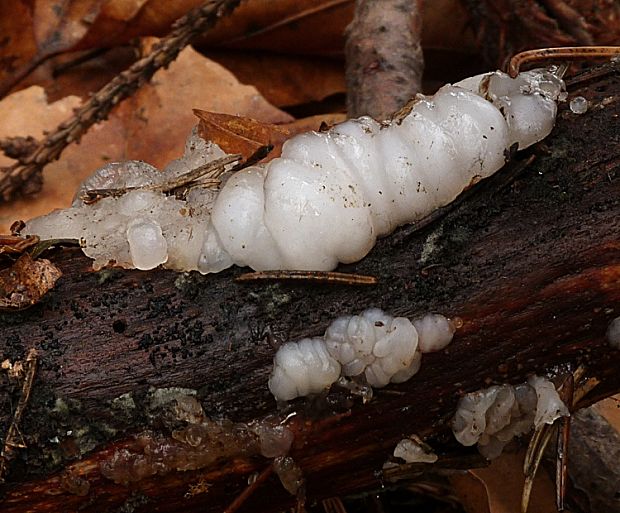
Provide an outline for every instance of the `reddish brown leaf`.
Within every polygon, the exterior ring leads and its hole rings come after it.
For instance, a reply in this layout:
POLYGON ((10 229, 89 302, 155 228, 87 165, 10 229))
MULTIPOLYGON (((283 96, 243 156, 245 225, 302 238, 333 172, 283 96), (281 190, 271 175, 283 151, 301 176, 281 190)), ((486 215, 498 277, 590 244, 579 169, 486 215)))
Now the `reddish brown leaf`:
POLYGON ((62 275, 61 271, 47 260, 43 259, 33 260, 28 253, 24 253, 11 267, 0 271, 0 308, 11 309, 22 309, 36 304, 46 292, 53 288, 56 282, 62 275))
POLYGON ((270 157, 278 154, 282 144, 290 135, 290 131, 273 124, 263 123, 254 119, 204 111, 194 108, 194 113, 200 120, 198 125, 199 135, 204 139, 218 144, 226 153, 233 154, 237 153, 242 155, 245 160, 256 152, 260 147, 271 145, 274 149, 270 157))
POLYGON ((267 161, 280 155, 282 146, 286 140, 299 133, 320 129, 323 124, 330 126, 343 121, 347 117, 343 114, 338 114, 319 115, 294 121, 287 124, 274 124, 261 122, 254 119, 228 115, 194 109, 194 113, 200 119, 198 127, 200 136, 206 140, 213 141, 229 154, 240 153, 245 160, 262 147, 270 145, 274 147, 265 160, 267 161))
MULTIPOLYGON (((487 467, 468 471, 468 476, 456 476, 451 479, 468 513, 516 513, 520 511, 522 490, 524 482, 523 469, 524 452, 512 453, 506 451, 487 467), (484 503, 483 488, 486 493, 486 504, 484 503)), ((530 502, 529 513, 556 513, 554 485, 549 477, 542 471, 537 474, 530 502)))

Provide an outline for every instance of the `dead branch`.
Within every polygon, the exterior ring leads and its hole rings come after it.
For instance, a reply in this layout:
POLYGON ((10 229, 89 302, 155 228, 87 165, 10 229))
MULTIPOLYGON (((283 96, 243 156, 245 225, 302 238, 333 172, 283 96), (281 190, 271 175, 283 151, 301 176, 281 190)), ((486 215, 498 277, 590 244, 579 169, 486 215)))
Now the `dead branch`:
POLYGON ((0 200, 8 201, 18 193, 28 194, 39 191, 41 184, 41 172, 48 163, 58 159, 65 148, 70 144, 78 141, 92 125, 107 118, 111 110, 118 104, 129 97, 153 76, 158 69, 167 67, 192 39, 214 25, 223 16, 229 13, 239 4, 241 0, 211 0, 192 10, 175 22, 170 33, 156 44, 148 55, 136 62, 125 71, 118 75, 96 93, 66 121, 62 123, 42 141, 35 145, 26 140, 2 144, 2 148, 11 148, 13 155, 19 154, 16 163, 0 170, 0 200))
MULTIPOLYGON (((375 391, 375 397, 365 404, 348 390, 334 386, 325 400, 295 400, 283 414, 296 436, 290 455, 304 472, 309 501, 379 488, 393 479, 416 475, 426 467, 410 465, 382 472, 382 466, 402 438, 417 433, 440 457, 432 468, 466 468, 482 462, 474 450, 457 445, 447 425, 460 395, 496 383, 520 383, 531 373, 568 373, 583 365, 584 377, 574 385, 579 407, 620 391, 616 351, 610 348, 604 332, 620 310, 620 135, 616 129, 620 108, 620 76, 597 77, 568 96, 584 95, 591 106, 586 114, 576 116, 564 103, 552 136, 517 158, 535 161, 507 186, 499 190, 494 182, 506 183, 502 173, 483 183, 453 210, 421 230, 406 226, 381 241, 363 261, 337 270, 378 278, 377 284, 358 287, 336 283, 294 280, 285 282, 233 280, 246 270, 236 268, 206 276, 158 270, 148 272, 109 270, 89 272, 90 261, 76 248, 47 253, 64 275, 41 303, 26 311, 0 315, 2 358, 21 359, 32 346, 39 352, 40 371, 20 427, 28 447, 16 454, 3 490, 3 513, 67 511, 110 512, 122 509, 199 512, 222 511, 247 485, 247 477, 266 468, 270 461, 259 456, 238 455, 198 470, 150 476, 130 485, 116 484, 103 476, 101 468, 119 449, 136 450, 135 434, 147 429, 164 436, 171 436, 164 412, 149 411, 147 398, 152 391, 174 392, 173 386, 193 389, 208 417, 247 423, 278 411, 266 384, 277 342, 321 334, 334 317, 376 307, 411 317, 430 310, 462 318, 463 324, 446 352, 424 355, 421 372, 408 382, 375 391), (68 487, 66 475, 82 479, 68 487)), ((280 511, 296 502, 271 475, 242 508, 268 512, 280 511)), ((0 423, 9 426, 11 416, 0 410, 0 423)), ((0 384, 0 398, 11 392, 5 384, 0 384)))
POLYGON ((390 115, 400 109, 421 90, 421 83, 424 63, 421 45, 422 0, 387 0, 380 2, 369 0, 357 0, 354 19, 347 29, 347 40, 345 45, 347 90, 347 108, 349 117, 358 117, 366 114, 379 120, 387 119, 390 115))

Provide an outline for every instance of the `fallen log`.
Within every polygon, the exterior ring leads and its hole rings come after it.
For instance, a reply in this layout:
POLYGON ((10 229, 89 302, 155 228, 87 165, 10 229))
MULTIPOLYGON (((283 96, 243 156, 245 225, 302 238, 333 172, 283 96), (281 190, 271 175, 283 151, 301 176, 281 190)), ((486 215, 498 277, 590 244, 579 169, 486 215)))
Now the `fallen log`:
MULTIPOLYGON (((235 449, 200 470, 166 472, 123 485, 103 476, 118 450, 142 450, 134 435, 146 430, 168 439, 174 426, 166 399, 195 394, 208 417, 246 423, 276 413, 277 406, 266 385, 276 345, 286 340, 321 334, 335 317, 377 306, 394 315, 410 316, 433 311, 464 320, 451 345, 443 352, 423 356, 422 370, 406 383, 377 390, 368 403, 335 386, 328 396, 311 401, 297 400, 280 414, 296 437, 289 453, 303 473, 308 501, 380 488, 390 477, 381 470, 399 440, 414 433, 426 440, 440 457, 435 467, 464 467, 481 462, 473 449, 457 445, 447 424, 461 394, 497 383, 520 383, 533 373, 561 376, 581 365, 598 384, 582 399, 583 406, 620 391, 617 350, 611 350, 604 334, 611 320, 620 315, 620 78, 617 71, 593 76, 570 89, 569 100, 579 94, 589 99, 589 112, 577 116, 563 103, 553 135, 534 148, 519 155, 499 174, 467 192, 465 197, 425 226, 406 226, 380 242, 367 258, 356 264, 339 267, 339 271, 375 276, 379 283, 363 287, 331 282, 233 281, 246 270, 236 268, 214 275, 180 274, 169 271, 88 270, 91 262, 76 249, 57 249, 45 254, 64 274, 40 303, 24 311, 0 313, 0 359, 24 360, 30 349, 37 350, 37 370, 19 428, 24 448, 13 447, 6 483, 1 487, 3 512, 34 511, 220 511, 245 488, 250 474, 264 471, 262 483, 243 506, 252 511, 280 511, 296 501, 266 470, 272 461, 254 453, 235 449)), ((2 374, 0 425, 7 434, 22 387, 2 374)))

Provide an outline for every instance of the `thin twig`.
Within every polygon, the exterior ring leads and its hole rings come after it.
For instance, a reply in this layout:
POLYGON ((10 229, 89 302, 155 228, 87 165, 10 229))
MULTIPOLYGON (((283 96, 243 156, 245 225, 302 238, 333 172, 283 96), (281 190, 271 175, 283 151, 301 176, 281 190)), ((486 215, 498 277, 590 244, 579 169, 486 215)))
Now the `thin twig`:
POLYGON ((233 513, 239 509, 245 502, 267 479, 273 473, 273 465, 270 464, 258 475, 256 479, 245 488, 222 513, 233 513))
MULTIPOLYGON (((225 156, 207 163, 177 177, 167 182, 150 185, 120 188, 92 189, 87 190, 79 197, 85 204, 91 204, 105 197, 118 197, 135 190, 148 190, 168 193, 184 187, 190 187, 197 184, 196 181, 204 178, 210 179, 208 185, 216 185, 220 183, 218 177, 224 173, 226 165, 239 161, 241 158, 241 154, 234 154, 225 156)), ((204 182, 198 182, 202 185, 204 182)))
POLYGON ((375 285, 379 282, 376 277, 349 273, 322 271, 281 270, 280 270, 268 270, 245 273, 235 278, 235 282, 247 282, 271 280, 282 281, 288 280, 293 281, 305 281, 332 284, 357 285, 375 285))
POLYGON ((4 443, 0 457, 0 484, 4 482, 8 468, 8 462, 12 457, 15 448, 23 446, 17 442, 19 431, 19 425, 22 416, 27 406, 30 396, 37 368, 37 351, 31 347, 26 358, 26 372, 20 398, 5 438, 4 443))
POLYGON ((156 71, 169 65, 192 39, 214 25, 218 19, 232 11, 241 0, 211 0, 192 10, 175 22, 171 32, 154 46, 149 54, 118 75, 91 97, 85 105, 75 111, 73 116, 61 124, 41 142, 25 155, 20 157, 17 163, 0 171, 0 198, 6 202, 19 192, 25 193, 37 191, 41 183, 41 172, 45 165, 59 158, 63 150, 72 142, 77 142, 92 125, 106 118, 114 106, 130 96, 152 77, 156 71))
POLYGON ((599 58, 610 58, 616 55, 620 55, 620 46, 585 46, 581 47, 565 47, 547 48, 524 51, 513 56, 509 63, 508 72, 512 78, 516 77, 523 66, 527 64, 536 63, 547 62, 551 60, 556 61, 568 61, 585 60, 599 58))
POLYGON ((525 480, 522 493, 521 513, 526 513, 528 508, 534 480, 545 450, 552 436, 555 425, 545 424, 536 429, 528 446, 525 459, 524 468, 525 480))

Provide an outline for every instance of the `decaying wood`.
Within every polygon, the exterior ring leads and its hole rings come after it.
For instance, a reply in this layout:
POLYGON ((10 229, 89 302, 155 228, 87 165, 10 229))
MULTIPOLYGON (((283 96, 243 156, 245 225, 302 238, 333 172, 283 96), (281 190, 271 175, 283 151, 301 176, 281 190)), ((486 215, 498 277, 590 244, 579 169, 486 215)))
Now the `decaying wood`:
MULTIPOLYGON (((308 501, 381 488, 394 473, 380 471, 399 440, 414 433, 424 439, 440 457, 434 468, 472 465, 475 449, 458 446, 447 425, 461 394, 496 383, 524 381, 529 373, 567 373, 582 365, 585 377, 599 381, 580 401, 580 406, 620 391, 619 352, 608 346, 604 334, 611 320, 620 314, 620 117, 620 76, 599 77, 569 95, 584 94, 591 103, 587 113, 578 117, 563 104, 553 135, 516 159, 537 158, 505 188, 502 174, 478 185, 478 190, 446 215, 420 230, 408 225, 380 242, 368 257, 355 265, 341 266, 338 271, 378 277, 377 285, 364 287, 296 281, 278 282, 234 282, 246 270, 236 268, 208 276, 178 274, 170 271, 89 271, 90 261, 74 248, 45 254, 64 272, 56 287, 40 303, 26 311, 0 315, 2 359, 19 360, 35 347, 39 355, 39 370, 21 426, 26 448, 15 454, 3 490, 3 512, 222 511, 247 485, 248 475, 264 470, 270 461, 259 456, 234 458, 198 471, 173 472, 124 486, 103 478, 99 465, 121 447, 132 446, 132 435, 146 428, 169 435, 164 422, 145 407, 148 390, 176 387, 195 389, 208 417, 247 422, 277 411, 266 384, 277 341, 321 334, 336 316, 375 307, 409 317, 431 310, 464 320, 448 350, 424 356, 420 373, 406 383, 380 389, 368 403, 335 386, 325 400, 294 401, 288 424, 296 434, 291 454, 305 474, 308 501), (66 486, 68 475, 81 479, 78 486, 66 486)), ((280 511, 296 502, 271 475, 238 511, 280 511)), ((19 392, 2 381, 1 433, 5 433, 19 392)))
POLYGON ((421 90, 421 83, 424 64, 421 44, 422 0, 385 0, 378 2, 371 0, 356 0, 355 17, 347 29, 347 38, 345 48, 346 59, 347 107, 349 117, 357 117, 367 115, 379 120, 387 119, 390 115, 400 109, 421 90))

